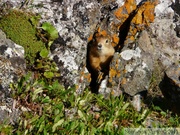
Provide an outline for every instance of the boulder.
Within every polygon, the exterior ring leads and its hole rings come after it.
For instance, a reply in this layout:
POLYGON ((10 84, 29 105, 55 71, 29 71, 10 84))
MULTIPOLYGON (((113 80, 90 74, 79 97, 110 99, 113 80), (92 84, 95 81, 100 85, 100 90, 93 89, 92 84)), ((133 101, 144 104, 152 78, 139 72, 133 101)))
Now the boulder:
POLYGON ((12 105, 15 103, 14 99, 12 99, 10 95, 12 92, 10 86, 11 83, 16 83, 19 78, 24 74, 25 74, 26 66, 25 60, 24 57, 24 51, 23 47, 19 46, 9 39, 7 39, 5 33, 0 30, 0 111, 2 115, 0 115, 0 123, 4 122, 6 119, 8 123, 12 123, 13 124, 18 121, 17 120, 19 116, 19 110, 14 107, 16 106, 12 105))
POLYGON ((171 102, 176 103, 176 104, 180 102, 180 65, 174 65, 170 66, 165 72, 165 75, 163 79, 160 84, 161 89, 165 97, 171 101, 171 102))

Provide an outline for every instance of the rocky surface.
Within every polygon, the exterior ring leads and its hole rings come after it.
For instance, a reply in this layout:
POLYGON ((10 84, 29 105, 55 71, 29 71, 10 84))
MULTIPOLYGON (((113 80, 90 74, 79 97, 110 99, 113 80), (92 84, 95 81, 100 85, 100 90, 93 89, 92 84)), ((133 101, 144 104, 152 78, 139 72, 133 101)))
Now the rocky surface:
MULTIPOLYGON (((61 75, 60 81, 66 88, 70 86, 76 85, 77 92, 82 92, 89 84, 91 79, 87 69, 86 68, 86 59, 87 45, 95 31, 97 31, 103 35, 111 35, 112 39, 112 43, 116 50, 116 52, 110 66, 109 77, 102 81, 99 92, 105 94, 112 93, 117 96, 124 92, 132 96, 138 97, 140 96, 134 96, 143 91, 147 91, 153 78, 160 78, 157 83, 158 84, 162 81, 169 80, 173 86, 175 90, 161 88, 169 95, 172 95, 171 93, 179 93, 179 74, 173 75, 179 65, 180 50, 179 27, 180 26, 178 6, 180 4, 178 0, 173 1, 171 0, 160 0, 159 3, 156 1, 127 0, 126 2, 123 0, 104 1, 88 0, 84 1, 80 0, 73 1, 69 0, 44 0, 24 3, 12 0, 9 0, 8 3, 14 8, 24 8, 30 11, 41 14, 42 16, 41 22, 47 21, 52 23, 57 29, 59 33, 59 38, 55 41, 51 47, 51 57, 58 65, 61 75)), ((2 70, 0 79, 3 80, 1 83, 2 95, 6 95, 10 91, 8 87, 10 82, 16 77, 16 70, 20 70, 23 74, 24 67, 24 60, 22 56, 23 54, 17 46, 17 45, 11 42, 3 36, 1 36, 3 42, 9 41, 0 45, 1 49, 0 49, 2 70), (8 54, 1 50, 9 50, 14 57, 8 57, 8 54), (19 69, 16 67, 17 63, 23 66, 19 69), (21 56, 17 52, 21 52, 21 56), (3 81, 10 78, 8 81, 3 81), (12 68, 14 70, 8 70, 12 68)), ((1 4, 8 1, 6 0, 2 0, 1 4)), ((177 94, 173 94, 173 97, 178 95, 177 94)))
POLYGON ((24 51, 23 47, 19 46, 9 39, 7 39, 5 33, 0 30, 0 115, 0 123, 2 123, 4 121, 9 122, 13 124, 18 119, 19 113, 18 109, 16 109, 14 105, 15 101, 11 98, 10 94, 11 90, 10 85, 12 83, 18 82, 17 81, 25 72, 26 66, 24 56, 24 51))
POLYGON ((169 105, 173 107, 172 109, 177 112, 179 112, 180 108, 178 104, 179 104, 180 100, 180 65, 173 65, 169 67, 168 68, 165 72, 165 75, 163 79, 160 84, 160 87, 165 97, 170 101, 169 104, 169 105))

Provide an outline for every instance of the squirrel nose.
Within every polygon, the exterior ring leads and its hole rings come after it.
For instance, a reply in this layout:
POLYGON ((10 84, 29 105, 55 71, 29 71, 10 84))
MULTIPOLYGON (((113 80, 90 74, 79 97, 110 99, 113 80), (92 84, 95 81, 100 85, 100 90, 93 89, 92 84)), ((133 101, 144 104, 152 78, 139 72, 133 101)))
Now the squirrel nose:
POLYGON ((98 44, 97 48, 100 49, 102 48, 102 44, 98 44))

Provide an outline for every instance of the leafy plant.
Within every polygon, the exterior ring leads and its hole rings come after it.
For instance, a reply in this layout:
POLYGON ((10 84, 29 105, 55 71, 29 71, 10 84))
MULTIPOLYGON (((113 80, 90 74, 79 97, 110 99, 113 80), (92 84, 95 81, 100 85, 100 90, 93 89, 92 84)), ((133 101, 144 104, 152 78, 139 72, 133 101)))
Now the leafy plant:
POLYGON ((19 106, 23 106, 27 110, 32 110, 23 112, 21 117, 20 123, 17 128, 14 129, 16 133, 21 134, 31 134, 35 132, 38 134, 119 134, 122 132, 123 126, 138 126, 142 124, 146 117, 147 111, 145 110, 139 115, 128 102, 124 102, 123 96, 119 97, 114 97, 111 95, 109 99, 105 99, 102 95, 98 95, 92 94, 89 90, 85 90, 83 94, 77 95, 74 88, 70 88, 66 90, 60 85, 58 81, 49 81, 45 79, 31 79, 33 75, 29 74, 20 79, 18 83, 11 86, 14 90, 14 98, 16 98, 18 102, 19 106))
MULTIPOLYGON (((94 134, 124 134, 124 127, 129 128, 144 127, 144 123, 147 116, 151 115, 153 111, 159 112, 163 112, 161 108, 157 106, 153 106, 153 110, 144 109, 140 112, 136 112, 129 102, 125 101, 123 95, 119 97, 115 97, 111 95, 106 99, 101 95, 92 94, 87 88, 82 94, 77 95, 74 88, 65 89, 58 81, 53 79, 51 80, 42 78, 32 79, 32 75, 30 73, 20 79, 17 84, 12 84, 14 98, 16 98, 18 102, 18 107, 22 108, 26 108, 26 111, 23 111, 21 118, 17 127, 9 126, 1 126, 0 128, 3 129, 4 133, 9 133, 13 130, 15 134, 26 134, 30 135, 34 133, 41 134, 94 134)), ((169 118, 167 125, 161 127, 174 126, 179 126, 179 118, 176 114, 175 118, 172 114, 170 118, 168 111, 166 114, 158 113, 161 118, 169 118)))
POLYGON ((36 29, 35 24, 37 24, 39 20, 39 15, 38 17, 34 15, 32 13, 24 12, 20 11, 22 10, 11 10, 9 13, 4 15, 0 20, 0 28, 6 33, 7 37, 14 41, 16 43, 24 47, 25 51, 25 56, 28 64, 32 65, 34 62, 36 55, 43 49, 45 49, 45 47, 44 43, 37 38, 36 33, 37 33, 36 29), (33 18, 35 19, 32 19, 33 18))
POLYGON ((41 27, 38 27, 38 34, 37 32, 38 37, 40 37, 42 41, 46 43, 48 45, 48 49, 50 47, 54 40, 58 38, 58 32, 55 27, 51 24, 47 22, 43 22, 41 27))
POLYGON ((50 79, 55 78, 60 76, 60 73, 58 73, 58 69, 56 65, 56 63, 49 59, 49 56, 50 46, 57 37, 58 39, 58 32, 55 28, 54 26, 47 22, 44 22, 41 27, 38 27, 37 32, 38 37, 45 42, 48 46, 48 47, 41 50, 39 54, 40 57, 38 59, 37 58, 35 63, 34 65, 34 69, 38 71, 39 73, 40 71, 40 76, 42 73, 44 77, 48 79, 50 79))

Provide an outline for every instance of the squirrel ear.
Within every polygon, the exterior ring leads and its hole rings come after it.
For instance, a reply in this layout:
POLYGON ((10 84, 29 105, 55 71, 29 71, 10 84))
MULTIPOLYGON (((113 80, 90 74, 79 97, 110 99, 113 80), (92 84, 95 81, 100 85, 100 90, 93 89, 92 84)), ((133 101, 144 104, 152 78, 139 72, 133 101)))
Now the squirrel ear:
POLYGON ((110 38, 110 42, 112 43, 113 42, 113 38, 111 36, 110 38))

